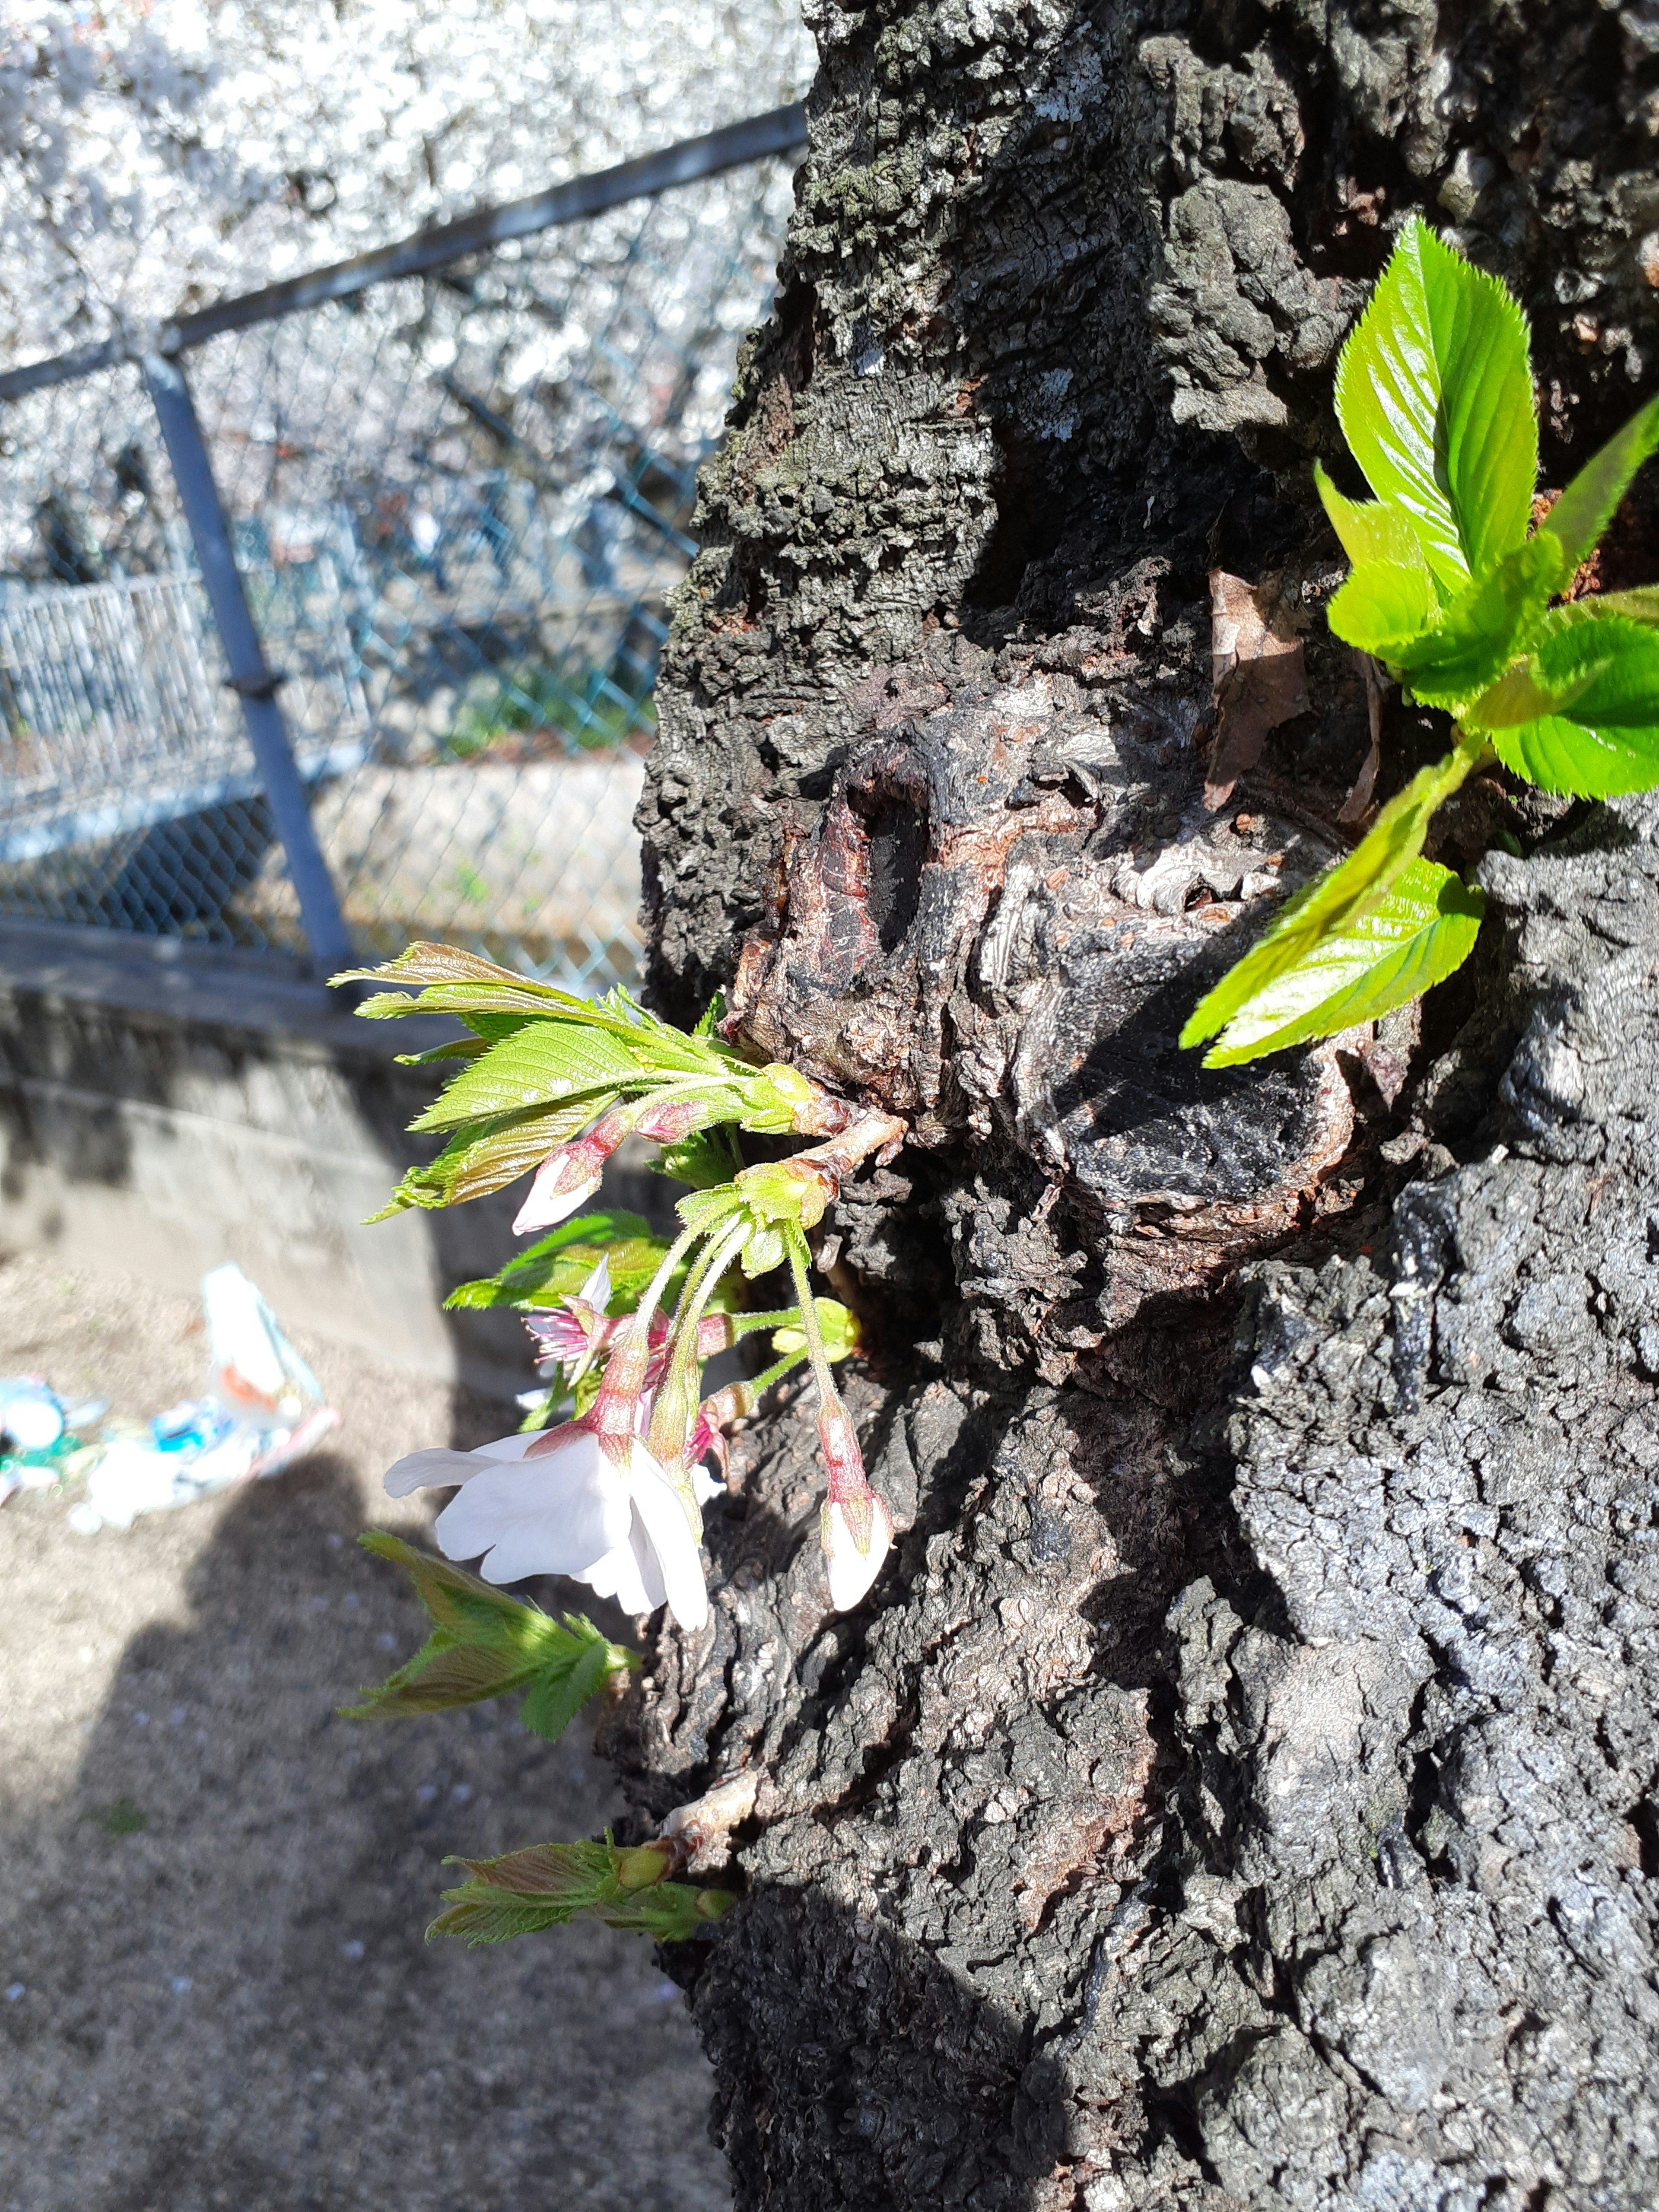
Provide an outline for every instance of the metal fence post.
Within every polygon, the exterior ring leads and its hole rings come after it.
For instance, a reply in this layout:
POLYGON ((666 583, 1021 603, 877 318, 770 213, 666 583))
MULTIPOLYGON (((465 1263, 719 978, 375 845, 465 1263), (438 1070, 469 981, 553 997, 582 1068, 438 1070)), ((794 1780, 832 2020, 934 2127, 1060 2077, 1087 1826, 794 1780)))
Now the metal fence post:
POLYGON ((179 365, 157 354, 146 354, 141 362, 230 672, 230 681, 240 697, 251 744, 287 860, 313 961, 323 975, 351 963, 352 948, 331 877, 316 836, 305 791, 275 694, 281 679, 267 665, 234 558, 208 453, 187 381, 179 365))

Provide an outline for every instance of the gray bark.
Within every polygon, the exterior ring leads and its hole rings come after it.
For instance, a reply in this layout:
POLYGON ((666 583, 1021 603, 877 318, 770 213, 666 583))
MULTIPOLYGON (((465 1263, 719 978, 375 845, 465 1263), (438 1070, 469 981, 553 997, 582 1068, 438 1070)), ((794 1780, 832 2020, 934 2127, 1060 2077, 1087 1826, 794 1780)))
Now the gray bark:
MULTIPOLYGON (((1330 445, 1333 358, 1402 214, 1419 207, 1514 285, 1532 313, 1549 482, 1622 419, 1659 369, 1659 13, 1651 6, 1025 0, 815 0, 823 64, 777 314, 744 357, 728 446, 703 484, 703 544, 670 647, 645 822, 658 1003, 684 1018, 722 985, 751 1042, 910 1119, 912 1144, 844 1194, 821 1256, 871 1340, 850 1395, 902 1538, 865 1607, 830 1615, 817 1555, 812 1423, 794 1401, 741 1441, 742 1484, 708 1519, 714 1614, 702 1638, 662 1638, 647 1684, 611 1731, 645 1819, 743 1770, 760 1786, 732 1849, 749 1893, 713 1939, 675 1957, 720 2081, 715 2122, 743 2207, 830 2208, 1649 2207, 1659 2195, 1659 1170, 1649 1117, 1659 1072, 1659 815, 1648 801, 1564 811, 1482 781, 1441 818, 1440 855, 1479 864, 1492 912, 1471 969, 1377 1036, 1208 1077, 1171 1045, 1182 1016, 1280 888, 1342 848, 1337 813, 1367 750, 1365 693, 1319 611, 1341 568, 1306 490, 1307 456, 1330 445), (1210 720, 1206 569, 1279 581, 1306 621, 1310 700, 1218 815, 1201 799, 1210 720)), ((1659 575, 1654 501, 1637 500, 1603 563, 1607 583, 1659 575)), ((1444 722, 1392 703, 1382 793, 1444 744, 1444 722)))

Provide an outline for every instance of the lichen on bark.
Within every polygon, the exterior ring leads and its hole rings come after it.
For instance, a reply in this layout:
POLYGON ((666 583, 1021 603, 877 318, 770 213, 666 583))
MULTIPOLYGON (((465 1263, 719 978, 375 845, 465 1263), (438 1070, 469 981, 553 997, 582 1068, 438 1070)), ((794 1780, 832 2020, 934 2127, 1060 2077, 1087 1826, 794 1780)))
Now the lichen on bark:
MULTIPOLYGON (((1365 687, 1320 613, 1340 562, 1307 495, 1306 458, 1330 446, 1329 371, 1398 217, 1419 209, 1514 285, 1532 313, 1547 478, 1559 482, 1659 373, 1659 21, 1651 8, 1206 3, 819 3, 809 11, 823 58, 776 315, 749 346, 665 663, 644 823, 657 1003, 685 1019, 721 986, 756 1044, 908 1116, 914 1141, 842 1196, 820 1257, 874 1347, 850 1394, 901 1538, 867 1607, 832 1616, 817 1558, 811 1420, 792 1406, 739 1443, 740 1485, 707 1519, 714 1619, 702 1640, 666 1638, 611 1735, 643 1814, 752 1771, 757 1804, 732 1844, 750 1894, 709 1944, 676 1960, 719 2077, 716 2118, 740 2205, 1064 2208, 1648 2206, 1658 2192, 1659 1696, 1659 1171, 1649 1118, 1659 1071, 1659 830, 1646 801, 1553 815, 1485 781, 1442 815, 1437 852, 1480 871, 1492 915, 1471 969, 1378 1035, 1206 1077, 1170 1041, 1261 902, 1341 848, 1340 808, 1370 744, 1365 687), (1202 796, 1211 724, 1207 569, 1219 565, 1304 610, 1310 713, 1282 726, 1219 814, 1202 796)), ((1381 795, 1441 744, 1444 723, 1391 702, 1381 795)), ((1652 497, 1634 502, 1603 581, 1659 574, 1652 497)))

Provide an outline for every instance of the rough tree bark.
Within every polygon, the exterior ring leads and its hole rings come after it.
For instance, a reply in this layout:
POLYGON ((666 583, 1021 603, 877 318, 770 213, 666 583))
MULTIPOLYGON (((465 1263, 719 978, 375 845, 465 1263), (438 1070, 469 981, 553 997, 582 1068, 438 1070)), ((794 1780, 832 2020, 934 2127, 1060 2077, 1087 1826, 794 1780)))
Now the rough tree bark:
MULTIPOLYGON (((777 313, 750 345, 667 661, 645 821, 658 1003, 686 1018, 720 985, 752 1041, 908 1118, 914 1141, 826 1222, 823 1258, 873 1346, 852 1389, 873 1473, 906 1533, 866 1606, 832 1617, 817 1551, 811 1422, 790 1410, 744 1440, 731 1504, 708 1516, 715 1609, 701 1640, 661 1639, 646 1687, 612 1729, 643 1817, 745 1771, 758 1796, 733 1844, 750 1894, 713 1942, 675 1960, 719 2075, 716 2120, 742 2207, 817 2208, 1650 2207, 1659 2195, 1659 811, 1649 801, 1564 810, 1477 784, 1440 821, 1439 856, 1481 861, 1491 915, 1472 969, 1380 1034, 1210 1077, 1172 1048, 1181 1018, 1281 889, 1341 848, 1338 811, 1367 751, 1366 694, 1320 612, 1340 567, 1307 490, 1309 454, 1330 448, 1334 354, 1406 212, 1419 208, 1516 288, 1533 317, 1547 481, 1559 482, 1659 374, 1659 7, 1493 0, 809 0, 823 60, 777 313), (1226 808, 1206 811, 1211 567, 1273 586, 1306 629, 1308 712, 1281 727, 1226 808)), ((1381 795, 1444 744, 1444 723, 1389 704, 1381 795)), ((1659 576, 1651 496, 1606 555, 1607 582, 1659 576)))

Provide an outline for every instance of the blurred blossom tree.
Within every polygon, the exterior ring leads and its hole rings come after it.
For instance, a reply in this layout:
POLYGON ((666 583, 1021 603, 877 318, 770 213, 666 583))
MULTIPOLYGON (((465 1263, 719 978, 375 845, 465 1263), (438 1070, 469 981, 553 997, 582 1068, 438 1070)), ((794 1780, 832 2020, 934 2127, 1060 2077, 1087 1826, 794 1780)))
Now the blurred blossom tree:
POLYGON ((213 7, 191 0, 110 0, 96 9, 58 0, 14 0, 0 26, 0 358, 27 360, 369 248, 427 222, 619 161, 798 96, 810 74, 810 50, 791 0, 684 0, 672 12, 626 0, 231 0, 213 7))

